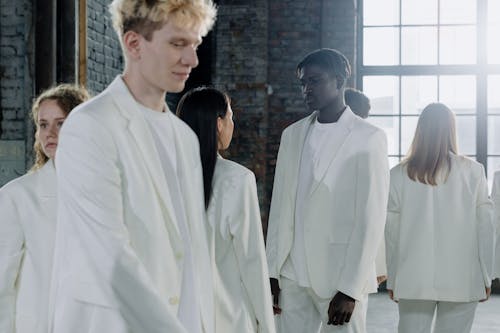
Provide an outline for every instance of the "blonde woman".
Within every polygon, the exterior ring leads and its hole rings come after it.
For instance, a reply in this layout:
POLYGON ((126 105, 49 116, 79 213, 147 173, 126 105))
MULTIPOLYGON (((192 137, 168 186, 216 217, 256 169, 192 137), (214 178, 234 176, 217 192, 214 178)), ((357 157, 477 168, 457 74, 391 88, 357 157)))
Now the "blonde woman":
POLYGON ((64 84, 43 92, 35 101, 32 110, 32 117, 36 127, 34 150, 36 157, 35 163, 29 173, 12 181, 0 189, 0 210, 1 214, 0 227, 0 331, 6 333, 48 333, 47 321, 48 293, 50 281, 56 220, 56 175, 53 161, 57 151, 59 130, 68 114, 74 107, 88 99, 88 94, 83 88, 64 84))
POLYGON ((192 128, 199 138, 204 181, 205 205, 207 209, 209 238, 214 249, 215 268, 215 314, 216 332, 261 333, 275 333, 270 290, 255 178, 254 174, 246 168, 236 163, 221 157, 217 152, 227 149, 231 142, 234 126, 232 118, 233 114, 228 96, 214 88, 197 88, 189 92, 181 99, 177 111, 178 116, 192 128))
POLYGON ((445 333, 470 332, 478 301, 489 299, 491 288, 493 257, 493 243, 492 206, 488 196, 487 183, 482 165, 457 153, 455 121, 454 115, 448 107, 440 103, 434 103, 427 106, 420 116, 409 154, 402 162, 391 170, 391 178, 387 222, 385 232, 388 273, 387 287, 391 298, 399 303, 399 332, 432 332, 432 320, 435 315, 434 332, 445 333))

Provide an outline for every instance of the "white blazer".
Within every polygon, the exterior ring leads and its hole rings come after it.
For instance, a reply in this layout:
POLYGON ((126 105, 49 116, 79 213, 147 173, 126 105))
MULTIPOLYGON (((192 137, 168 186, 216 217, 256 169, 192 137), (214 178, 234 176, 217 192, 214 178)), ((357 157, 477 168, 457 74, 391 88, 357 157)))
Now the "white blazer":
POLYGON ((10 182, 0 189, 0 325, 0 333, 48 333, 48 309, 50 280, 52 268, 52 260, 55 234, 57 202, 56 195, 56 176, 53 161, 49 160, 42 168, 18 178, 10 182))
POLYGON ((493 278, 500 278, 500 171, 496 171, 494 175, 491 197, 494 205, 494 224, 496 227, 496 241, 495 262, 495 268, 493 278))
MULTIPOLYGON (((184 264, 182 239, 177 225, 170 193, 161 166, 156 147, 143 114, 121 78, 117 77, 103 93, 81 105, 70 114, 61 130, 56 162, 59 185, 58 227, 55 251, 51 309, 54 321, 52 326, 55 333, 100 332, 159 332, 186 332, 177 318, 184 264)), ((214 332, 213 294, 211 278, 212 274, 206 234, 201 165, 197 138, 190 128, 179 119, 172 117, 175 144, 179 146, 177 158, 178 178, 185 206, 188 228, 191 234, 194 273, 201 300, 201 315, 205 332, 214 332)))
POLYGON ((487 183, 482 165, 466 157, 451 154, 451 170, 446 182, 435 186, 428 185, 413 181, 408 176, 404 164, 397 165, 391 171, 391 179, 387 221, 385 232, 388 273, 387 289, 393 289, 395 298, 460 302, 476 301, 485 297, 485 287, 491 286, 493 259, 494 230, 492 222, 492 206, 488 196, 487 183))
POLYGON ((210 232, 214 249, 216 266, 215 274, 216 332, 226 333, 250 333, 259 332, 274 333, 275 331, 270 289, 259 206, 255 178, 253 173, 246 168, 234 162, 218 157, 213 178, 212 196, 207 211, 209 224, 214 232, 210 232))
MULTIPOLYGON (((344 131, 343 140, 329 150, 330 163, 321 179, 314 182, 305 207, 304 237, 307 268, 312 288, 319 297, 332 298, 338 290, 358 300, 365 294, 377 291, 375 259, 383 234, 385 220, 389 181, 389 174, 386 137, 383 131, 358 117, 347 107, 338 122, 339 130, 344 131)), ((266 248, 270 276, 279 279, 282 267, 290 252, 293 240, 296 196, 302 149, 310 126, 316 121, 317 111, 309 116, 291 125, 283 132, 278 155, 270 213, 266 248)))

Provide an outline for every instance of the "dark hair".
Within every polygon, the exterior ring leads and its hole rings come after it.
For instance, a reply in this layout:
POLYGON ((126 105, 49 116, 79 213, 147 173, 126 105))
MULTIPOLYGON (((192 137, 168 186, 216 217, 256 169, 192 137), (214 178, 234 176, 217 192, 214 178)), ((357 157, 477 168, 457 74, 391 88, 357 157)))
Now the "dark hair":
POLYGON ((314 51, 306 55, 299 63, 296 70, 297 76, 304 67, 311 65, 315 65, 320 67, 327 71, 332 76, 336 77, 338 88, 339 88, 351 77, 351 68, 348 59, 340 52, 334 49, 323 48, 314 51))
POLYGON ((345 102, 355 114, 362 118, 367 118, 371 107, 369 98, 362 92, 356 89, 352 88, 346 88, 344 94, 345 102))
POLYGON ((179 102, 176 113, 196 134, 199 140, 200 146, 200 155, 202 164, 203 172, 205 203, 205 208, 207 208, 212 194, 212 181, 216 163, 218 146, 217 131, 217 120, 219 117, 223 118, 226 114, 230 101, 228 95, 214 88, 200 87, 191 90, 184 95, 179 102))

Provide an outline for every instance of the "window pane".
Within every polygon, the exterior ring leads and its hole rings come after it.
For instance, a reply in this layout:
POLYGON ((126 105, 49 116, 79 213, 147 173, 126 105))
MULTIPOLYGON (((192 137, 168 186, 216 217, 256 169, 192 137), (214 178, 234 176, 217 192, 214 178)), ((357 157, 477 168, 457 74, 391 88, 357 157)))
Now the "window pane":
POLYGON ((488 168, 487 173, 488 179, 489 193, 491 193, 491 189, 495 171, 496 171, 500 170, 500 157, 488 157, 488 164, 487 162, 488 168))
POLYGON ((440 23, 444 24, 467 23, 476 23, 476 9, 477 7, 476 0, 440 0, 440 23))
POLYGON ((476 114, 476 81, 474 76, 441 76, 439 80, 439 101, 447 105, 451 110, 457 114, 476 114))
POLYGON ((398 28, 364 28, 363 45, 363 54, 364 52, 363 61, 364 65, 394 65, 399 64, 399 43, 398 28))
POLYGON ((401 47, 402 51, 402 64, 414 65, 419 64, 437 64, 437 27, 407 27, 402 29, 402 43, 401 47))
POLYGON ((440 28, 440 56, 439 58, 440 64, 472 64, 476 63, 476 28, 469 26, 445 26, 440 28))
POLYGON ((488 113, 500 114, 500 75, 492 75, 488 77, 488 113))
POLYGON ((367 118, 368 121, 378 127, 384 130, 387 136, 388 146, 388 155, 399 155, 399 116, 372 116, 367 118))
POLYGON ((402 25, 415 24, 437 24, 438 12, 438 0, 402 0, 402 25))
POLYGON ((399 114, 399 88, 398 77, 394 76, 363 76, 363 91, 370 98, 371 106, 370 114, 375 115, 385 114, 386 115, 399 114))
POLYGON ((424 107, 430 103, 437 101, 437 76, 405 76, 401 78, 401 102, 402 106, 401 114, 420 114, 424 107))
POLYGON ((406 155, 413 140, 415 132, 419 117, 415 116, 403 116, 401 120, 401 151, 403 155, 406 155))
POLYGON ((395 25, 399 24, 399 0, 363 0, 363 25, 395 25))
POLYGON ((465 116, 457 115, 456 120, 457 129, 458 151, 460 154, 471 155, 476 155, 476 116, 465 116))
POLYGON ((500 155, 500 115, 495 115, 497 116, 488 116, 488 154, 500 155))

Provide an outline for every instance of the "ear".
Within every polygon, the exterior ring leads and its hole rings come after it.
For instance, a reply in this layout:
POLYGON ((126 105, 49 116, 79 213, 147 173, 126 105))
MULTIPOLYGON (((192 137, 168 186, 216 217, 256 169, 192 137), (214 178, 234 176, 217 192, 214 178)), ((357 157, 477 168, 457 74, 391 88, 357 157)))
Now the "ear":
POLYGON ((123 36, 123 44, 125 52, 127 53, 132 60, 136 60, 140 59, 141 44, 143 37, 139 34, 136 32, 128 30, 123 36))
POLYGON ((223 119, 221 117, 217 117, 217 133, 220 134, 223 130, 223 119))
POLYGON ((343 78, 337 75, 336 78, 337 85, 337 89, 339 89, 344 85, 345 81, 343 78))

